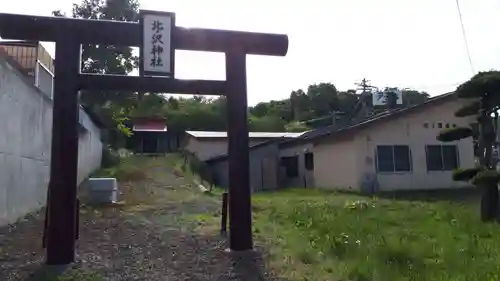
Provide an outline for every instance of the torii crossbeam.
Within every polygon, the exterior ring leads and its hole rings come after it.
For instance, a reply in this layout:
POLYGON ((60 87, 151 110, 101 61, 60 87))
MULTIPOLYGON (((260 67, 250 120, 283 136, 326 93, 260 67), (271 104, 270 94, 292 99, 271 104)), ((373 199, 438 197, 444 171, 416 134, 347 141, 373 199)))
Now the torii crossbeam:
POLYGON ((285 56, 288 48, 288 39, 286 35, 243 32, 207 29, 175 27, 175 15, 171 13, 141 11, 142 17, 140 23, 75 19, 59 17, 43 17, 0 13, 0 37, 4 39, 46 41, 56 42, 53 119, 49 195, 47 201, 48 218, 47 233, 47 265, 65 265, 74 261, 75 251, 75 238, 78 232, 77 219, 77 207, 78 123, 78 90, 106 90, 213 95, 225 95, 227 99, 229 175, 230 249, 237 251, 253 249, 251 207, 251 193, 249 181, 249 153, 247 111, 246 54, 277 56, 285 56), (148 65, 143 53, 141 64, 141 77, 81 74, 81 44, 99 44, 144 47, 152 42, 146 41, 147 28, 144 23, 151 20, 166 24, 161 33, 169 44, 162 46, 165 52, 154 54, 157 64, 148 65), (173 64, 173 53, 177 49, 199 51, 224 52, 226 57, 226 81, 180 80, 174 78, 172 66, 165 74, 169 77, 145 76, 145 67, 163 66, 158 57, 173 64))

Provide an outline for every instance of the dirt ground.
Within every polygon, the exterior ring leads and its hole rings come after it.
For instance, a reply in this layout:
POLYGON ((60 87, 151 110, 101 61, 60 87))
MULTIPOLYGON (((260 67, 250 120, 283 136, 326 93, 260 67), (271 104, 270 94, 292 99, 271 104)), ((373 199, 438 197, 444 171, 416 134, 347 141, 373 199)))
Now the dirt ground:
MULTIPOLYGON (((220 219, 220 207, 219 198, 203 194, 186 179, 175 175, 165 159, 152 157, 141 164, 148 176, 145 180, 120 184, 121 198, 125 200, 124 204, 113 207, 95 207, 85 206, 81 207, 80 232, 77 249, 77 260, 72 268, 82 276, 64 280, 114 280, 118 281, 137 280, 276 280, 266 273, 262 251, 257 251, 252 255, 238 258, 225 252, 227 245, 225 239, 218 234, 219 229, 205 229, 198 227, 197 217, 220 219)), ((32 275, 44 264, 44 251, 41 245, 41 237, 43 226, 43 211, 26 217, 15 224, 0 228, 0 280, 33 280, 32 275)))

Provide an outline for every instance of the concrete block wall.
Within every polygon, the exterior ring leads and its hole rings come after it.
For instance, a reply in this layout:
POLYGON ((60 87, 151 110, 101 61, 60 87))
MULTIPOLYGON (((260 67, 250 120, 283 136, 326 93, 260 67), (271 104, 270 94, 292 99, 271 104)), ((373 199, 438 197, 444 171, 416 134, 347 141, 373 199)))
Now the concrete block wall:
MULTIPOLYGON (((33 85, 33 81, 27 78, 0 56, 0 225, 11 223, 23 216, 40 208, 45 205, 49 176, 51 141, 52 117, 52 100, 33 85)), ((100 131, 82 109, 80 111, 80 122, 83 127, 80 133, 79 154, 79 184, 91 172, 100 166, 102 150, 102 145, 100 139, 100 131)))

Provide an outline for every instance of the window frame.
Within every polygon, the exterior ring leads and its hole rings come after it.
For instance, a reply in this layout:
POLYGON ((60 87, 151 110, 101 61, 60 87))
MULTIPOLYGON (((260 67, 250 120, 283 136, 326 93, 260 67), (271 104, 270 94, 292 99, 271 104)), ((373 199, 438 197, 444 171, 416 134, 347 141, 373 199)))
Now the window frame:
POLYGON ((445 144, 447 145, 439 144, 427 144, 425 147, 426 165, 426 169, 428 173, 431 172, 449 172, 454 170, 460 167, 460 163, 459 148, 457 144, 445 144), (441 169, 429 169, 429 165, 428 161, 429 157, 429 148, 432 147, 440 147, 441 169), (443 147, 453 147, 455 150, 455 157, 456 167, 449 169, 445 167, 444 151, 443 147))
POLYGON ((411 149, 409 145, 399 144, 394 144, 390 145, 376 145, 375 150, 375 157, 376 173, 379 174, 405 174, 412 173, 413 171, 413 162, 412 153, 411 149), (380 157, 379 152, 379 147, 391 147, 392 155, 392 164, 393 168, 392 171, 380 171, 380 165, 379 161, 380 157), (407 148, 408 152, 408 164, 409 169, 407 170, 396 170, 396 159, 395 148, 397 147, 403 147, 407 148))
POLYGON ((312 152, 307 152, 305 153, 304 154, 304 167, 306 171, 314 171, 314 153, 312 152), (310 161, 307 160, 309 160, 308 156, 310 156, 310 161), (310 165, 307 164, 309 163, 310 165))

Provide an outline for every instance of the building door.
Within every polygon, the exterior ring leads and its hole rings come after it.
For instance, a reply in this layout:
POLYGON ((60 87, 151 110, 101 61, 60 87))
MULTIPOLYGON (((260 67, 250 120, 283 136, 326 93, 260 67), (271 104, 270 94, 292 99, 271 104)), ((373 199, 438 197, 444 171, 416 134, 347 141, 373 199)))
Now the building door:
POLYGON ((287 156, 281 157, 280 161, 280 165, 284 170, 284 175, 283 182, 280 182, 281 187, 288 187, 296 181, 299 176, 299 158, 296 154, 295 156, 287 156))
POLYGON ((261 167, 262 169, 262 190, 273 190, 277 188, 277 179, 278 173, 277 166, 277 162, 275 157, 267 157, 262 159, 261 167))
POLYGON ((144 134, 144 136, 142 140, 142 153, 157 153, 158 151, 158 138, 153 134, 144 134))

